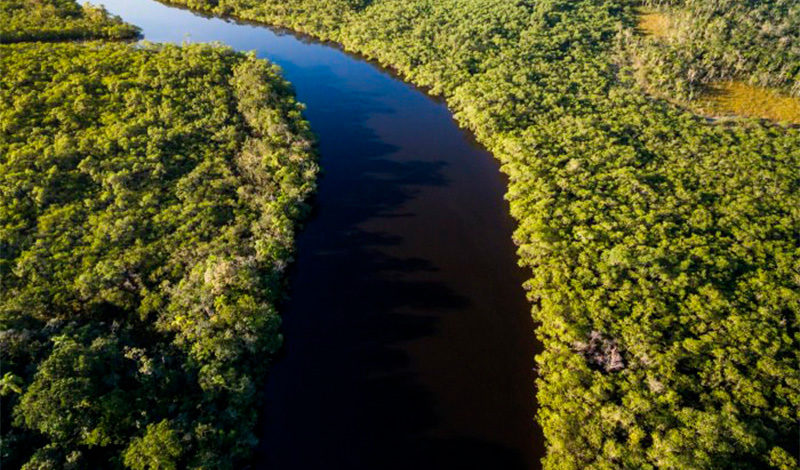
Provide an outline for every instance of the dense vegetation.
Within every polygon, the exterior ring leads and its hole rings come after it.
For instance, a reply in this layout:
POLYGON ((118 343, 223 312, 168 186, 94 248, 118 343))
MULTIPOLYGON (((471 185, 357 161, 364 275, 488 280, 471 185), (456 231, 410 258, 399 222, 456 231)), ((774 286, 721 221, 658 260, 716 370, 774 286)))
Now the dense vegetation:
POLYGON ((44 41, 90 39, 131 39, 137 37, 139 33, 138 29, 109 14, 101 7, 97 7, 86 4, 80 6, 73 0, 1 0, 0 5, 0 43, 9 43, 25 41, 44 41))
POLYGON ((635 60, 640 62, 639 72, 646 84, 655 90, 685 99, 694 97, 709 82, 737 79, 761 86, 776 87, 800 97, 800 3, 795 0, 767 0, 755 2, 748 0, 646 0, 646 4, 660 12, 668 22, 668 26, 657 40, 639 39, 634 51, 635 60))
MULTIPOLYGON (((500 159, 510 179, 508 198, 519 225, 515 235, 521 261, 533 274, 527 286, 544 351, 538 359, 542 373, 538 382, 539 418, 547 439, 546 469, 635 469, 798 468, 798 420, 800 416, 800 197, 800 130, 752 120, 718 126, 641 93, 626 60, 635 44, 636 2, 621 0, 378 0, 371 3, 321 0, 181 0, 189 6, 295 28, 331 40, 397 69, 406 78, 445 96, 456 115, 500 159)), ((759 2, 773 18, 783 14, 768 8, 781 3, 759 2)))
POLYGON ((283 272, 291 258, 295 225, 306 209, 303 202, 313 188, 316 169, 308 126, 292 91, 273 65, 224 48, 204 46, 134 46, 118 43, 24 43, 0 46, 0 297, 0 326, 2 438, 0 453, 3 468, 45 469, 94 468, 170 469, 183 468, 238 469, 254 442, 256 388, 271 353, 282 344, 275 304, 280 295, 283 272))

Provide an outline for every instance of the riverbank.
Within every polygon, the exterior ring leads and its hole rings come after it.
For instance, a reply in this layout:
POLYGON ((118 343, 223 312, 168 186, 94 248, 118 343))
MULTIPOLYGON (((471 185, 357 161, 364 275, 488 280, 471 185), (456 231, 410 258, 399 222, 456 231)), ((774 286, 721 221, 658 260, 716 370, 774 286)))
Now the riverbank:
POLYGON ((542 439, 534 424, 533 371, 536 346, 523 290, 524 272, 517 267, 511 235, 513 226, 503 194, 506 183, 495 161, 454 123, 446 107, 369 63, 326 45, 252 25, 203 18, 151 2, 109 1, 109 9, 142 26, 146 38, 158 41, 220 41, 242 50, 254 49, 257 55, 281 66, 307 108, 305 114, 319 138, 320 162, 324 172, 315 201, 316 212, 298 239, 298 257, 290 279, 290 299, 282 309, 286 349, 269 374, 264 394, 262 437, 254 468, 374 468, 502 465, 510 469, 537 468, 542 439))
POLYGON ((295 228, 308 209, 304 202, 314 188, 317 169, 312 136, 290 86, 269 63, 220 46, 132 44, 121 41, 81 41, 140 31, 100 8, 82 7, 71 1, 22 2, 2 26, 29 25, 12 38, 3 31, 0 41, 32 41, 0 45, 0 126, 1 244, 0 249, 0 348, 2 352, 1 406, 3 410, 1 461, 10 468, 236 468, 250 456, 254 441, 256 389, 282 340, 275 306, 283 292, 284 271, 293 258, 295 228))
MULTIPOLYGON (((797 445, 786 437, 798 434, 796 416, 784 410, 798 409, 800 395, 791 384, 797 371, 796 337, 798 294, 791 254, 796 252, 800 221, 796 213, 800 133, 795 129, 748 121, 719 126, 644 94, 620 62, 625 37, 636 35, 636 7, 631 2, 546 0, 535 4, 504 1, 324 2, 308 0, 287 5, 268 1, 255 4, 228 0, 215 11, 307 32, 397 69, 407 80, 444 95, 460 124, 473 131, 502 164, 511 181, 507 197, 519 226, 514 237, 521 262, 530 269, 529 296, 546 351, 538 358, 542 374, 538 385, 539 415, 548 443, 547 468, 584 468, 591 465, 670 466, 677 468, 780 465, 792 461, 797 445)), ((190 5, 213 12, 203 1, 190 5)))

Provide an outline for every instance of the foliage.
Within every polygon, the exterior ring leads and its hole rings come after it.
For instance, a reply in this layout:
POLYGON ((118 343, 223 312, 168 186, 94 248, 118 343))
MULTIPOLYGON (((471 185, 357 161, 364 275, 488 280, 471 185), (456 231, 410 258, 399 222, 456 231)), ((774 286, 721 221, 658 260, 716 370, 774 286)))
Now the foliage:
POLYGON ((0 222, 0 346, 3 367, 2 410, 14 410, 3 418, 1 459, 7 468, 129 468, 140 469, 201 468, 233 469, 248 454, 254 442, 255 390, 271 354, 282 344, 274 304, 281 294, 283 273, 292 256, 295 225, 307 210, 304 201, 313 189, 317 169, 309 127, 290 87, 274 65, 216 46, 170 46, 93 43, 25 43, 0 46, 0 222))
POLYGON ((755 2, 748 0, 646 0, 647 5, 660 9, 669 19, 670 25, 666 33, 655 39, 640 38, 631 42, 635 60, 641 63, 640 76, 648 86, 662 93, 668 93, 682 99, 693 98, 703 85, 717 81, 739 80, 754 85, 778 88, 800 97, 800 4, 794 0, 768 0, 755 2))
POLYGON ((182 450, 177 434, 167 420, 148 425, 144 436, 134 439, 124 456, 125 465, 134 470, 174 470, 178 467, 176 463, 181 456, 182 450))
POLYGON ((41 41, 91 39, 134 39, 140 34, 138 28, 125 23, 119 18, 109 15, 105 9, 87 4, 80 6, 73 0, 0 0, 0 43, 10 43, 26 41, 41 41))
POLYGON ((539 416, 547 441, 546 469, 670 468, 674 469, 797 468, 797 437, 800 414, 800 211, 800 131, 751 120, 718 126, 641 93, 619 56, 635 34, 637 4, 623 0, 376 0, 365 7, 309 0, 288 3, 276 0, 182 1, 194 7, 294 28, 334 41, 394 68, 408 79, 445 96, 460 123, 471 130, 499 158, 511 180, 507 197, 519 226, 515 234, 521 262, 532 271, 527 287, 545 351, 538 357, 541 373, 538 383, 539 416))

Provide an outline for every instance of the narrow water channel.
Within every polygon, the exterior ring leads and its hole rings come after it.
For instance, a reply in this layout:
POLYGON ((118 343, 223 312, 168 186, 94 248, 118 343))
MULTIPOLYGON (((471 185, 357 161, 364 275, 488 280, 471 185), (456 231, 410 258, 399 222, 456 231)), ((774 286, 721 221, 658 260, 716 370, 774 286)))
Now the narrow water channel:
POLYGON ((306 115, 319 139, 323 174, 315 201, 315 211, 298 238, 298 256, 290 277, 290 300, 283 306, 285 349, 276 360, 265 385, 260 440, 253 468, 274 470, 337 469, 537 469, 543 441, 535 424, 533 326, 521 284, 527 276, 517 265, 511 237, 513 227, 504 198, 505 182, 494 159, 457 127, 445 106, 372 64, 332 47, 259 26, 206 18, 150 0, 92 0, 142 28, 146 39, 155 42, 221 42, 240 50, 251 50, 281 66, 307 108, 306 115))

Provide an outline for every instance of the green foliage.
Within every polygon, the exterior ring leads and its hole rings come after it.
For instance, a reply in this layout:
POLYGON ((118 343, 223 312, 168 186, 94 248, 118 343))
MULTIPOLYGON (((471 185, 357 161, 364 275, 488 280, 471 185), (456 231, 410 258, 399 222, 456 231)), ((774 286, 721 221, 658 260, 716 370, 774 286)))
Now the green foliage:
POLYGON ((766 87, 777 87, 800 97, 800 4, 794 0, 770 0, 754 2, 747 0, 647 0, 646 4, 660 9, 669 19, 670 26, 665 36, 655 39, 633 37, 629 47, 639 65, 639 75, 650 88, 682 99, 693 98, 702 85, 715 81, 738 80, 766 87))
POLYGON ((106 446, 119 441, 119 435, 130 431, 131 409, 126 401, 128 397, 123 382, 126 369, 119 341, 112 336, 94 338, 90 344, 84 344, 75 338, 64 335, 53 337, 53 348, 51 353, 38 367, 32 382, 28 387, 14 411, 19 425, 36 430, 48 437, 51 441, 67 445, 106 446))
POLYGON ((519 226, 514 236, 522 263, 532 271, 528 289, 544 350, 538 359, 541 371, 538 383, 539 416, 547 441, 546 469, 672 468, 676 469, 795 468, 800 415, 800 263, 800 131, 748 120, 721 127, 644 95, 618 59, 634 33, 637 4, 622 0, 377 0, 362 9, 325 1, 223 0, 205 9, 294 28, 334 41, 394 68, 406 78, 445 96, 460 123, 471 130, 499 158, 511 180, 507 197, 519 226))
POLYGON ((24 43, 0 46, 0 222, 0 344, 3 366, 1 405, 14 420, 3 424, 1 458, 9 468, 43 469, 80 468, 236 468, 254 444, 255 391, 270 356, 281 344, 274 302, 281 297, 283 273, 292 256, 295 226, 307 210, 304 202, 313 190, 317 170, 310 131, 292 91, 275 66, 219 46, 170 46, 93 43, 24 43))
POLYGON ((6 372, 0 381, 0 396, 4 396, 13 393, 17 394, 22 393, 22 382, 21 378, 10 372, 6 372))
POLYGON ((95 39, 110 39, 115 40, 136 38, 139 34, 138 28, 125 23, 119 18, 109 15, 105 9, 87 4, 80 6, 73 0, 1 0, 0 5, 0 43, 10 43, 28 41, 45 41, 95 39))
POLYGON ((134 439, 124 454, 125 465, 134 470, 174 470, 178 468, 177 463, 183 450, 177 434, 168 421, 164 420, 156 424, 148 425, 144 436, 134 439))

